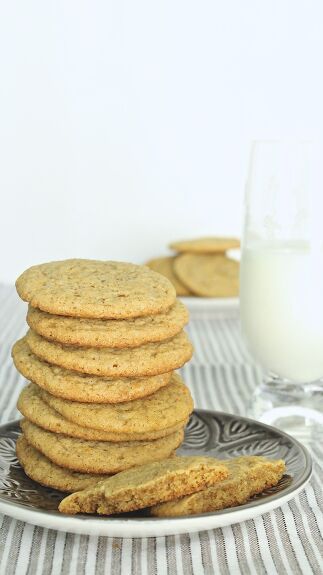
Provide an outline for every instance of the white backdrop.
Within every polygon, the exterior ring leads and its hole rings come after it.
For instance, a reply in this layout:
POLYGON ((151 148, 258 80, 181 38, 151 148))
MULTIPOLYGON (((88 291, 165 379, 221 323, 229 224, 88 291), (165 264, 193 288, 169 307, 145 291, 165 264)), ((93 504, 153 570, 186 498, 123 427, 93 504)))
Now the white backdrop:
POLYGON ((243 190, 250 141, 255 138, 314 137, 321 134, 323 97, 322 70, 323 38, 322 32, 323 4, 320 0, 226 0, 101 0, 20 0, 1 1, 0 21, 1 92, 0 105, 1 281, 12 281, 26 266, 43 261, 74 256, 141 261, 164 252, 167 242, 180 237, 204 234, 240 233, 243 190))

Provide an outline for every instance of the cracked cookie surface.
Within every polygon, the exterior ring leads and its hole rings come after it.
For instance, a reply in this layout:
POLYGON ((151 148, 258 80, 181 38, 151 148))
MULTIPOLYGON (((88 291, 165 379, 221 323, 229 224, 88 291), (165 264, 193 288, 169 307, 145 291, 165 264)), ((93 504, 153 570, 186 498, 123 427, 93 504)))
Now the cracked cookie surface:
POLYGON ((215 459, 206 457, 176 457, 158 462, 140 466, 100 482, 94 487, 73 494, 62 501, 59 506, 59 511, 72 514, 79 513, 95 513, 108 515, 136 510, 151 506, 159 502, 165 501, 198 491, 223 479, 227 476, 228 472, 224 463, 215 459))
POLYGON ((197 493, 175 500, 152 507, 150 511, 152 516, 161 517, 172 517, 199 514, 210 512, 246 503, 251 497, 277 484, 283 475, 285 468, 285 463, 281 460, 269 460, 264 457, 258 456, 243 456, 238 458, 223 461, 227 466, 229 473, 228 478, 222 481, 217 484, 197 493))

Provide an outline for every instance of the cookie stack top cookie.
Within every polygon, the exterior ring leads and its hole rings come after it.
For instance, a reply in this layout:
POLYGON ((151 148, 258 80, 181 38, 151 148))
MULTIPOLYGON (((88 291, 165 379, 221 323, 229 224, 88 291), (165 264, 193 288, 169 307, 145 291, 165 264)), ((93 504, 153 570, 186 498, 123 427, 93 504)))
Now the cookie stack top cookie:
POLYGON ((29 302, 33 307, 50 313, 81 318, 122 319, 158 314, 166 311, 175 303, 176 294, 172 285, 165 278, 143 266, 123 262, 105 261, 81 259, 68 259, 70 260, 57 261, 34 266, 28 269, 17 279, 16 284, 17 291, 22 300, 29 302))

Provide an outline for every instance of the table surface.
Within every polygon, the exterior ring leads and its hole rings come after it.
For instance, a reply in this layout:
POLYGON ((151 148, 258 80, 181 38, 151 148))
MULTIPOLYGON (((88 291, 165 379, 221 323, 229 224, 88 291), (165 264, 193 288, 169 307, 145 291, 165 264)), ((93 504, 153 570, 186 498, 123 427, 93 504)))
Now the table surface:
MULTIPOLYGON (((314 472, 310 484, 294 499, 280 508, 255 519, 228 527, 192 534, 144 539, 122 539, 68 534, 45 529, 18 521, 6 516, 0 516, 0 574, 60 574, 159 575, 165 573, 171 575, 210 574, 285 574, 302 575, 323 573, 323 446, 315 444, 311 450, 314 461, 314 472)), ((193 395, 196 407, 219 410, 244 415, 247 401, 262 374, 260 369, 247 354, 241 340, 237 313, 228 311, 221 313, 209 310, 193 314, 188 331, 195 348, 194 358, 181 370, 183 376, 193 395)), ((17 418, 16 401, 25 380, 14 369, 10 355, 11 344, 26 331, 25 316, 27 307, 19 300, 13 287, 0 285, 0 405, 1 423, 17 418)))

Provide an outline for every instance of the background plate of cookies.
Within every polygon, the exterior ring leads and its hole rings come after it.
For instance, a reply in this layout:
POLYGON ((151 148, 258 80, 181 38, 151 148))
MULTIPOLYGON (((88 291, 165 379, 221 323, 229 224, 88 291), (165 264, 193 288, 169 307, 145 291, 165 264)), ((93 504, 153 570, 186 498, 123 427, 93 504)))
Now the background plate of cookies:
POLYGON ((148 261, 146 265, 168 278, 176 289, 177 296, 191 309, 237 308, 239 300, 239 254, 240 242, 238 238, 220 237, 205 237, 173 242, 169 246, 173 254, 152 259, 148 261))

